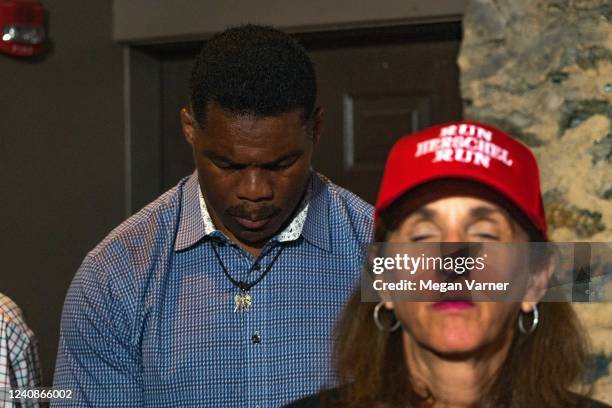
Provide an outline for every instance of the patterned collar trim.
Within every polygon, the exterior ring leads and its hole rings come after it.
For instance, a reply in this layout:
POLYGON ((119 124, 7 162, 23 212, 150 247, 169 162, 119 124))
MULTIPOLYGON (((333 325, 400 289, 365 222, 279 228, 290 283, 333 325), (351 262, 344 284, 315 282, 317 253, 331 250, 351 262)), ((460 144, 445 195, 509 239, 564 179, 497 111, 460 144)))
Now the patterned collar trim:
MULTIPOLYGON (((312 188, 312 180, 308 184, 307 190, 295 216, 289 225, 275 237, 278 242, 288 242, 293 241, 299 238, 302 232, 307 217, 311 194, 312 188)), ((201 215, 204 226, 204 235, 207 236, 217 231, 208 210, 201 190, 198 185, 198 195, 201 215)))

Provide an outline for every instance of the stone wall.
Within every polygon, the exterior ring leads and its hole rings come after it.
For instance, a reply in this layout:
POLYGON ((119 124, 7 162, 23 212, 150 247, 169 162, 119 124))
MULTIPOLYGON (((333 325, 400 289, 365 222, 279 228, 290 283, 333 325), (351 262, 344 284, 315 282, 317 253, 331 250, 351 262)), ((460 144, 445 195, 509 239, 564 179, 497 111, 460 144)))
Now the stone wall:
MULTIPOLYGON (((537 155, 540 166, 550 237, 556 241, 612 241, 612 4, 607 0, 469 0, 464 19, 464 39, 458 61, 461 72, 461 86, 465 118, 485 122, 505 130, 531 147, 537 155)), ((595 304, 576 305, 576 309, 591 334, 596 365, 591 375, 596 387, 595 396, 612 404, 612 303, 595 304)))

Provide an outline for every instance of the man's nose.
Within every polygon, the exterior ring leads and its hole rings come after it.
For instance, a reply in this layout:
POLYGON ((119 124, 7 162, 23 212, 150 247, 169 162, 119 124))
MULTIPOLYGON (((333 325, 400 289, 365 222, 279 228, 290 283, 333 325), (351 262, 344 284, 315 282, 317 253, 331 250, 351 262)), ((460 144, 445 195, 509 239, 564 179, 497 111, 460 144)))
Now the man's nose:
POLYGON ((257 168, 249 168, 244 170, 240 176, 237 192, 237 195, 239 199, 251 201, 255 202, 260 201, 269 200, 273 198, 273 187, 271 178, 266 170, 257 168))

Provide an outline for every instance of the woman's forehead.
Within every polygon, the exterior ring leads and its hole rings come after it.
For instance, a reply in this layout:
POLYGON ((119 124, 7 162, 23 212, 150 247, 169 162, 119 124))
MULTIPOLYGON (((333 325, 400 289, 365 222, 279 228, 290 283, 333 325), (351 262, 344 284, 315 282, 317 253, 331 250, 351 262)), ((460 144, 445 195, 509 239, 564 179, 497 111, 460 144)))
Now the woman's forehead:
POLYGON ((432 213, 442 215, 449 212, 458 213, 462 213, 463 212, 467 214, 476 212, 484 214, 494 212, 499 212, 505 215, 506 213, 504 209, 497 204, 484 198, 469 196, 451 196, 437 199, 427 203, 415 209, 414 214, 432 213))

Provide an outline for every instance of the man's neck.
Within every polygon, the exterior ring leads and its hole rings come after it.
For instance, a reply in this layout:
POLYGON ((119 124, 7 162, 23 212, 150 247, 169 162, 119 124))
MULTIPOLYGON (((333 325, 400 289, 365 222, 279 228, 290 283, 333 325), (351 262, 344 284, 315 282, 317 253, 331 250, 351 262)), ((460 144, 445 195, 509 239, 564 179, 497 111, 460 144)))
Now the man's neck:
POLYGON ((490 380, 495 377, 503 362, 508 352, 512 339, 511 334, 500 340, 500 344, 495 344, 490 351, 478 352, 464 358, 449 358, 433 352, 420 345, 408 334, 402 332, 406 362, 412 382, 412 386, 418 394, 431 397, 435 407, 456 408, 472 407, 480 398, 483 392, 490 384, 490 380))
MULTIPOLYGON (((245 243, 237 239, 236 237, 227 235, 229 238, 240 247, 250 254, 256 258, 260 256, 263 248, 268 241, 268 240, 264 241, 260 244, 245 243)), ((232 234, 228 231, 223 232, 227 234, 232 234)))

